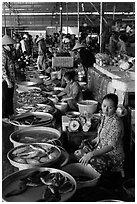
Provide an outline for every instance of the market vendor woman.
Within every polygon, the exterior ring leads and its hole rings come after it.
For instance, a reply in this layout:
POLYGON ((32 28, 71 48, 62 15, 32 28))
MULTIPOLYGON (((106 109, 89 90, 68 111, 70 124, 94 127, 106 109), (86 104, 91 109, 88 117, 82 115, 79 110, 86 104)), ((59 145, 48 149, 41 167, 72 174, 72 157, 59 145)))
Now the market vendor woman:
POLYGON ((116 111, 118 103, 118 99, 117 95, 110 93, 111 94, 107 94, 103 99, 102 106, 103 119, 102 117, 101 123, 98 130, 98 135, 95 139, 97 143, 97 144, 96 148, 92 151, 88 152, 88 153, 83 155, 79 161, 80 162, 84 165, 87 165, 89 162, 98 172, 102 173, 108 170, 116 172, 118 171, 122 172, 123 171, 124 157, 125 157, 123 147, 123 125, 121 120, 122 119, 117 116, 116 111))
POLYGON ((67 102, 68 104, 68 110, 71 111, 78 111, 78 107, 77 103, 83 99, 82 91, 80 86, 78 82, 74 80, 76 75, 75 71, 70 71, 72 72, 66 72, 64 76, 64 80, 66 83, 67 84, 63 92, 59 93, 58 96, 59 98, 62 97, 61 101, 67 102))

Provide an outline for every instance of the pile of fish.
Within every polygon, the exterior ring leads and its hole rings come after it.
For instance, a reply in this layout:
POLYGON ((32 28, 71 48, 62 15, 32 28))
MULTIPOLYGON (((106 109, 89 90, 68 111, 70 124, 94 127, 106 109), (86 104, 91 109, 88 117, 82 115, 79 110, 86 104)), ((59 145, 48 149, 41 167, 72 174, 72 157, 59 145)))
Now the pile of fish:
POLYGON ((45 97, 42 96, 40 91, 36 89, 32 90, 30 90, 27 92, 18 93, 17 98, 17 100, 18 104, 22 104, 21 105, 25 104, 29 105, 32 104, 43 103, 41 102, 45 101, 45 97))
POLYGON ((20 115, 14 116, 16 117, 11 118, 10 122, 15 125, 19 126, 20 125, 32 125, 30 126, 34 125, 46 123, 48 123, 52 121, 53 117, 52 115, 48 113, 34 112, 26 112, 28 113, 24 113, 20 115))
POLYGON ((20 179, 17 184, 15 189, 9 192, 4 196, 7 197, 7 198, 13 196, 18 195, 24 192, 29 188, 31 188, 44 185, 42 196, 41 198, 35 201, 36 202, 51 202, 60 201, 61 199, 62 194, 64 194, 70 192, 74 190, 75 186, 70 179, 70 178, 57 171, 58 172, 50 172, 50 170, 40 171, 41 170, 36 170, 21 178, 20 179))
POLYGON ((16 148, 12 151, 10 156, 12 160, 19 163, 26 164, 38 165, 51 162, 52 160, 52 162, 58 158, 60 158, 59 157, 61 153, 59 149, 56 146, 48 144, 29 144, 27 145, 23 145, 16 148))
POLYGON ((25 113, 29 111, 36 112, 42 112, 47 113, 54 114, 56 110, 55 108, 49 105, 43 104, 30 104, 32 105, 27 106, 29 105, 23 105, 22 107, 18 107, 16 108, 16 112, 20 114, 23 113, 25 113))
POLYGON ((18 124, 19 125, 33 125, 38 124, 41 120, 42 119, 33 115, 29 115, 31 116, 22 117, 24 118, 19 118, 13 121, 14 122, 18 124))

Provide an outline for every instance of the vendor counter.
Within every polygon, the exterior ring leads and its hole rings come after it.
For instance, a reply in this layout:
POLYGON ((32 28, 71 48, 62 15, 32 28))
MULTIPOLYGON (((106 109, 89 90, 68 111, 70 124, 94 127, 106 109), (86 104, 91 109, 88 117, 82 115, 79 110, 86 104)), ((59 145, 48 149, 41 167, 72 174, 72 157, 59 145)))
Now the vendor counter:
POLYGON ((114 93, 118 95, 119 100, 119 104, 122 104, 127 107, 128 112, 126 116, 124 117, 123 118, 125 132, 124 139, 124 144, 126 156, 126 169, 128 175, 131 169, 131 167, 134 162, 133 159, 133 155, 132 157, 131 152, 133 152, 132 137, 132 124, 134 120, 135 104, 135 80, 131 79, 129 75, 128 71, 121 71, 119 67, 110 66, 106 67, 102 67, 94 63, 94 67, 88 69, 88 88, 91 94, 92 98, 93 98, 101 103, 102 102, 102 98, 108 93, 114 93))
POLYGON ((119 104, 123 104, 127 106, 134 106, 135 86, 135 79, 131 78, 129 74, 129 72, 123 70, 122 72, 119 67, 115 66, 112 66, 102 67, 96 64, 94 64, 94 67, 88 69, 88 89, 91 91, 93 98, 101 102, 102 97, 106 94, 112 92, 110 93, 115 93, 118 95, 119 99, 119 104))

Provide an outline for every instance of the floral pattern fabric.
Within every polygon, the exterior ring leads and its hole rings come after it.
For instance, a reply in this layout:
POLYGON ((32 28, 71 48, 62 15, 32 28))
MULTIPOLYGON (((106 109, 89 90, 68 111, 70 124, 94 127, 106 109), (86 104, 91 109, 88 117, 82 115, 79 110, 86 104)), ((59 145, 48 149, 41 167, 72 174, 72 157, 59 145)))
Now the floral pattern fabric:
POLYGON ((103 117, 102 116, 101 122, 98 129, 97 138, 96 144, 93 144, 92 140, 88 139, 82 141, 80 147, 79 145, 79 149, 74 152, 74 154, 78 160, 83 156, 89 152, 100 149, 109 145, 113 145, 113 150, 100 156, 93 157, 89 162, 92 166, 94 168, 99 172, 102 173, 108 170, 113 171, 119 171, 123 170, 123 168, 124 160, 125 156, 123 148, 123 139, 124 131, 123 124, 120 118, 115 114, 107 118, 103 117))
POLYGON ((103 117, 100 125, 98 129, 99 142, 97 148, 95 149, 99 149, 104 147, 108 145, 112 145, 113 146, 113 150, 101 156, 91 159, 91 163, 95 168, 101 172, 108 169, 108 168, 114 171, 121 170, 123 169, 124 157, 125 157, 123 147, 123 139, 124 131, 123 124, 120 118, 115 114, 113 114, 113 115, 107 118, 103 117))

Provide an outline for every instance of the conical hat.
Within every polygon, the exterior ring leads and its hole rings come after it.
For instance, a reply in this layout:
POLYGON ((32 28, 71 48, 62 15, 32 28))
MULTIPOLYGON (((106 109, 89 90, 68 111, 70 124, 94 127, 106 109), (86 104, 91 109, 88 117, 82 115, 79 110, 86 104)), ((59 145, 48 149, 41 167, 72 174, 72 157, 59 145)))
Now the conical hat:
POLYGON ((36 41, 37 44, 40 40, 44 39, 44 37, 38 37, 36 41))
POLYGON ((8 35, 4 35, 2 39, 2 45, 7 45, 16 44, 16 41, 9 36, 8 35))
POLYGON ((72 50, 73 51, 80 48, 84 47, 86 47, 78 42, 76 42, 76 43, 72 50))

